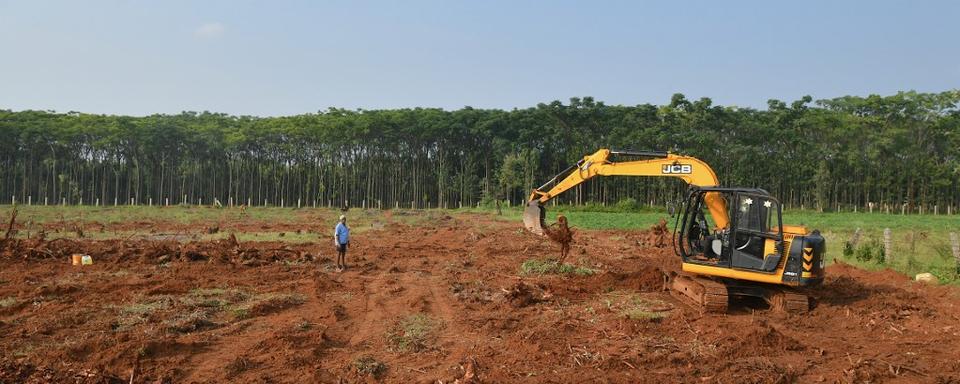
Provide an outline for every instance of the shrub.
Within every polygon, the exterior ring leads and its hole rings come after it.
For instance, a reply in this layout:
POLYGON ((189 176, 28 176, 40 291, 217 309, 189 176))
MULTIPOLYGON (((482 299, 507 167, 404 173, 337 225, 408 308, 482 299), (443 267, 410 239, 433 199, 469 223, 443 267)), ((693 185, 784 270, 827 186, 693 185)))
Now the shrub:
POLYGON ((843 252, 843 257, 846 258, 850 258, 854 256, 855 251, 851 243, 847 241, 844 245, 843 252))
POLYGON ((558 262, 550 260, 543 260, 531 259, 526 261, 521 265, 520 270, 521 274, 526 275, 539 274, 537 275, 551 274, 576 275, 585 276, 595 274, 594 270, 589 268, 577 266, 570 264, 559 264, 558 262))
POLYGON ((640 206, 637 200, 633 198, 628 197, 620 200, 615 205, 617 209, 622 210, 637 210, 640 206))
POLYGON ((607 308, 620 314, 621 316, 631 320, 637 320, 655 322, 660 321, 668 315, 666 304, 660 300, 647 298, 631 292, 619 291, 615 291, 605 295, 607 308))
POLYGON ((427 349, 430 340, 433 337, 432 332, 436 326, 436 322, 426 314, 415 314, 402 319, 387 335, 388 342, 392 346, 394 350, 402 352, 418 352, 427 349))
POLYGON ((626 318, 633 320, 639 320, 658 321, 665 317, 665 314, 661 312, 654 312, 648 311, 640 307, 636 307, 625 310, 621 312, 626 318))
POLYGON ((375 378, 379 378, 382 374, 386 372, 387 368, 386 364, 377 360, 371 356, 363 356, 354 361, 353 365, 359 375, 371 375, 375 378))
POLYGON ((4 308, 10 306, 12 306, 17 303, 17 301, 16 297, 11 296, 0 300, 0 308, 4 308))
POLYGON ((872 240, 863 243, 858 247, 854 253, 856 260, 863 262, 873 261, 879 264, 885 264, 885 253, 883 244, 877 240, 872 240))

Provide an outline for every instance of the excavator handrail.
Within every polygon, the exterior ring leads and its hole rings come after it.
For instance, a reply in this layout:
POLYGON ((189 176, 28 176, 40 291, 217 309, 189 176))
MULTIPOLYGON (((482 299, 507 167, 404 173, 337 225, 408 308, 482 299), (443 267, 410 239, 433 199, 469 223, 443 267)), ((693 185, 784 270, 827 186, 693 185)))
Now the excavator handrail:
POLYGON ((651 157, 664 158, 669 156, 670 152, 666 151, 657 151, 645 150, 641 151, 623 150, 610 150, 610 154, 619 155, 637 156, 646 157, 651 157))
POLYGON ((557 181, 561 176, 565 176, 573 170, 577 168, 582 164, 583 160, 579 160, 575 165, 570 166, 554 176, 548 181, 539 187, 534 190, 536 191, 540 191, 545 188, 557 182, 557 181))

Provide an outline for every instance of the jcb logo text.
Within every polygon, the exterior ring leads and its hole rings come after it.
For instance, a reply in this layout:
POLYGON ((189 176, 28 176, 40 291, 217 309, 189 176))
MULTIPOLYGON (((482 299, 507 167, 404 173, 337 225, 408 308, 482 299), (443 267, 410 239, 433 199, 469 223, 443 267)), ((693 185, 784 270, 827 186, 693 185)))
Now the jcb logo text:
POLYGON ((663 165, 662 170, 662 174, 688 174, 692 173, 692 166, 689 164, 670 164, 666 165, 663 165))

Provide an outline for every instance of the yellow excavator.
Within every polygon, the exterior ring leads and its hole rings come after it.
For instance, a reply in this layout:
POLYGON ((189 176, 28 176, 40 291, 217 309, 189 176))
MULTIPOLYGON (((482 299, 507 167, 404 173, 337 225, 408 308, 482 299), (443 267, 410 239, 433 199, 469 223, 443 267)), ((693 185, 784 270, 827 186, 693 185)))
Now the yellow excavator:
POLYGON ((671 288, 708 312, 726 312, 732 297, 750 297, 763 299, 771 309, 790 312, 808 311, 810 298, 797 287, 819 286, 823 279, 823 260, 825 241, 818 230, 809 230, 803 226, 782 225, 781 204, 765 190, 753 188, 720 188, 718 178, 709 165, 697 158, 656 151, 618 151, 602 149, 585 157, 532 192, 523 216, 524 226, 533 233, 544 235, 545 204, 560 194, 596 176, 643 176, 679 178, 689 185, 689 191, 676 218, 672 241, 675 252, 682 260, 682 273, 672 279, 671 288), (612 156, 633 158, 622 162, 611 161, 612 156))

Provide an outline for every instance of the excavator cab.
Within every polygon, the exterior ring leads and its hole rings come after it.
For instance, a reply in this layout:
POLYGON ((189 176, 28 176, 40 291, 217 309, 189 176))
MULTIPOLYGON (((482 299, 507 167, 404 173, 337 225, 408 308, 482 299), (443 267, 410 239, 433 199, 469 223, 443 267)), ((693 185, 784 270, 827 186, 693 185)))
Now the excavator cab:
POLYGON ((823 280, 823 256, 825 252, 825 240, 817 230, 811 231, 802 226, 786 226, 782 224, 780 202, 762 189, 704 187, 691 187, 675 226, 673 243, 676 253, 682 258, 684 269, 696 273, 760 282, 796 286, 818 285, 823 280), (723 217, 715 218, 719 212, 723 217))
POLYGON ((675 229, 674 246, 684 262, 722 267, 752 270, 763 272, 773 272, 781 262, 784 239, 780 203, 765 191, 760 189, 720 188, 692 188, 684 204, 675 229), (725 220, 716 220, 708 206, 710 201, 722 201, 721 207, 727 207, 725 227, 721 225, 725 220))

